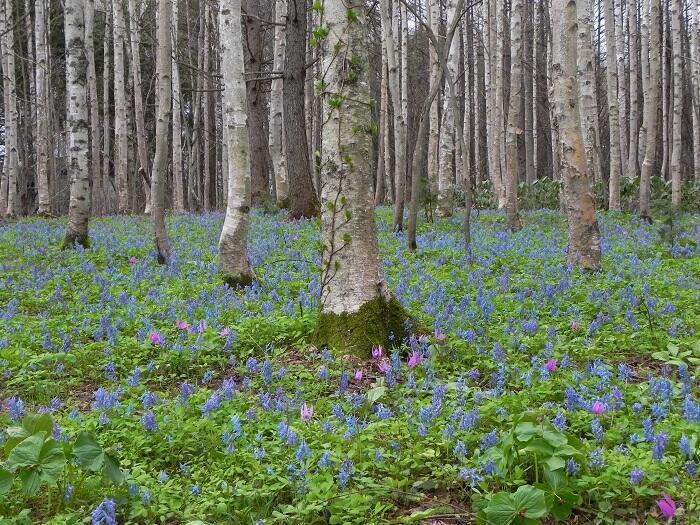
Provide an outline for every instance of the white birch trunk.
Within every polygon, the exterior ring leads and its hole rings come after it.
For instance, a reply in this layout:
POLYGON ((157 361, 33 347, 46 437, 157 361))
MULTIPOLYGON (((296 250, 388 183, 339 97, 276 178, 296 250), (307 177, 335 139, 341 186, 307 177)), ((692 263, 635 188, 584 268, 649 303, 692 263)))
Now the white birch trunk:
MULTIPOLYGON (((173 56, 172 61, 172 148, 173 210, 177 214, 185 213, 183 172, 182 159, 182 126, 181 122, 182 110, 179 67, 178 62, 178 49, 177 44, 178 40, 179 14, 178 6, 179 2, 176 0, 172 3, 172 52, 173 56)), ((222 164, 224 154, 222 152, 222 164)), ((228 173, 224 171, 225 177, 228 173)))
POLYGON ((38 199, 38 215, 50 215, 51 209, 48 175, 49 133, 48 69, 47 37, 46 24, 46 5, 45 0, 35 0, 35 17, 34 24, 36 55, 35 75, 37 116, 36 135, 37 164, 36 173, 38 199))
POLYGON ((105 0, 105 22, 103 48, 103 70, 102 74, 103 96, 103 108, 102 115, 103 123, 102 178, 103 176, 102 184, 105 195, 104 206, 104 212, 109 213, 114 212, 116 200, 117 202, 114 180, 111 175, 111 125, 110 102, 110 67, 111 69, 110 57, 110 37, 112 30, 112 24, 111 20, 112 6, 109 0, 105 0))
POLYGON ((639 136, 639 112, 638 83, 639 68, 638 47, 638 33, 637 29, 638 21, 638 11, 637 0, 628 0, 629 49, 630 87, 629 106, 630 110, 629 129, 629 148, 627 160, 626 173, 627 177, 632 180, 637 178, 638 174, 639 136))
POLYGON ((671 14, 672 18, 673 76, 673 118, 671 164, 672 200, 673 206, 681 206, 681 183, 682 131, 683 91, 683 78, 682 71, 683 63, 681 45, 681 18, 683 14, 683 0, 671 0, 672 4, 671 14))
POLYGON ((618 92, 619 114, 620 155, 621 157, 621 177, 624 176, 627 165, 628 157, 628 138, 627 113, 629 98, 629 93, 627 88, 625 58, 625 15, 624 17, 625 0, 619 0, 619 9, 616 9, 615 23, 616 25, 615 35, 616 41, 617 63, 618 92))
POLYGON ((693 113, 694 159, 694 179, 696 184, 700 184, 700 0, 696 0, 694 20, 695 19, 691 55, 693 59, 692 64, 692 81, 693 113))
MULTIPOLYGON (((289 196, 289 187, 287 177, 286 160, 283 121, 283 79, 278 77, 272 79, 270 100, 269 135, 269 146, 275 180, 276 197, 278 205, 286 207, 289 196)), ((287 9, 286 0, 275 0, 275 20, 277 24, 274 30, 274 54, 273 72, 275 76, 284 71, 286 39, 285 34, 285 22, 287 9)))
POLYGON ((219 260, 220 270, 225 281, 232 287, 250 284, 254 275, 247 256, 247 240, 250 206, 251 208, 251 179, 247 122, 247 107, 243 52, 243 37, 241 21, 241 0, 220 0, 219 23, 221 41, 222 63, 227 64, 223 69, 224 91, 223 96, 228 158, 228 195, 226 215, 219 242, 219 260))
MULTIPOLYGON (((439 146, 440 131, 439 126, 439 97, 435 97, 430 107, 429 122, 428 154, 427 163, 428 177, 431 197, 436 197, 438 190, 439 146)), ((429 0, 428 16, 429 24, 433 33, 437 35, 439 33, 440 19, 440 0, 429 0)), ((430 81, 430 91, 439 80, 440 66, 435 47, 430 44, 429 53, 430 81)))
POLYGON ((127 170, 128 166, 127 115, 126 93, 125 86, 124 39, 125 28, 123 4, 121 0, 113 0, 113 33, 114 55, 114 106, 115 116, 114 120, 115 136, 114 143, 115 149, 115 175, 118 197, 118 212, 124 214, 129 212, 129 194, 127 170))
POLYGON ((83 0, 66 0, 64 13, 66 49, 67 53, 66 67, 67 114, 66 119, 68 131, 68 174, 70 182, 70 200, 68 220, 68 227, 64 241, 64 247, 70 248, 77 244, 87 248, 88 242, 88 224, 90 208, 90 175, 89 171, 87 84, 86 70, 88 66, 85 45, 84 4, 83 0))
POLYGON ((520 168, 518 154, 518 136, 522 134, 523 130, 519 128, 520 122, 522 71, 523 58, 522 39, 522 30, 524 9, 523 0, 513 0, 511 18, 511 76, 509 101, 508 124, 506 134, 506 168, 505 183, 506 201, 505 206, 508 226, 512 232, 520 229, 521 225, 518 209, 517 195, 519 172, 520 168))
POLYGON ((17 92, 15 62, 14 29, 15 20, 13 14, 13 0, 0 0, 4 2, 5 11, 4 17, 5 26, 2 31, 4 35, 3 48, 3 64, 4 86, 6 93, 5 118, 5 154, 6 158, 4 179, 0 186, 0 213, 13 218, 16 214, 16 206, 17 188, 19 173, 19 153, 18 149, 19 131, 19 117, 17 105, 17 92))
POLYGON ((620 124, 618 97, 618 79, 616 59, 615 17, 613 0, 605 0, 605 29, 606 43, 607 89, 610 144, 609 201, 609 210, 620 211, 620 186, 621 168, 620 135, 619 130, 620 124))
POLYGON ((94 33, 94 22, 95 0, 85 0, 84 16, 85 22, 85 50, 87 57, 87 75, 90 117, 90 162, 92 185, 92 194, 91 199, 93 215, 101 214, 103 210, 104 194, 102 187, 101 158, 100 153, 101 141, 99 111, 99 102, 97 92, 97 82, 95 64, 94 33))

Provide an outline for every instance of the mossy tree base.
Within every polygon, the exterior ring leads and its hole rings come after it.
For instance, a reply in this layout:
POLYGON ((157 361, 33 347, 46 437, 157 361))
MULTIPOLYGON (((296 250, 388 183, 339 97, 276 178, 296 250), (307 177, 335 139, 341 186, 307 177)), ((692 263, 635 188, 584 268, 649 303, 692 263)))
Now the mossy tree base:
POLYGON ((409 335, 412 320, 400 303, 394 298, 386 299, 381 296, 366 303, 356 312, 349 314, 338 314, 323 312, 319 314, 316 329, 312 337, 313 342, 318 348, 326 347, 355 355, 364 358, 370 358, 373 345, 381 345, 385 348, 402 343, 403 339, 409 335))
POLYGON ((75 234, 67 233, 61 245, 62 249, 74 249, 76 245, 80 245, 82 248, 86 249, 90 247, 89 239, 87 234, 75 234))
POLYGON ((234 290, 239 288, 243 288, 252 284, 254 277, 252 274, 241 274, 223 273, 221 276, 223 282, 227 284, 230 288, 234 290))

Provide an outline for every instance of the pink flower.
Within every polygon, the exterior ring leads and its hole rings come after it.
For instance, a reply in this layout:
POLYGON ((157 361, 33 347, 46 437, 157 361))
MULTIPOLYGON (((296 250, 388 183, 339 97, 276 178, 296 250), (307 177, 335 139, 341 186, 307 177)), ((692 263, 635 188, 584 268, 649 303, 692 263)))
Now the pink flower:
POLYGON ((444 341, 446 336, 445 333, 438 329, 437 328, 434 332, 434 337, 437 342, 440 343, 444 341))
POLYGON ((426 343, 428 340, 428 336, 424 334, 421 334, 418 338, 418 342, 421 344, 426 343))
POLYGON ((183 321, 176 321, 175 325, 177 329, 184 331, 188 331, 189 330, 189 326, 187 322, 183 321))
POLYGON ((149 339, 151 343, 158 346, 162 346, 164 345, 165 341, 163 337, 158 331, 154 331, 149 335, 149 339))
POLYGON ((231 329, 227 327, 226 327, 221 330, 220 329, 219 335, 222 337, 227 337, 230 335, 231 331, 231 329))
POLYGON ((363 371, 360 369, 359 369, 355 371, 354 378, 356 382, 361 382, 363 378, 363 371))
POLYGON ((600 415, 604 413, 606 411, 607 407, 604 403, 597 401, 595 402, 594 402, 591 408, 591 412, 596 415, 600 415))
POLYGON ((663 494, 661 499, 656 502, 661 512, 666 519, 670 521, 674 516, 677 510, 676 504, 672 498, 666 494, 663 494))
POLYGON ((132 265, 134 265, 138 263, 138 259, 134 256, 130 256, 132 257, 129 257, 129 263, 132 265))
POLYGON ((553 373, 557 370, 557 360, 555 359, 550 359, 545 363, 545 368, 548 372, 553 373))
POLYGON ((301 420, 306 422, 310 421, 313 417, 314 413, 314 410, 312 405, 307 405, 305 402, 300 409, 300 414, 301 420))
POLYGON ((382 347, 383 346, 379 345, 377 346, 373 346, 372 351, 372 357, 377 360, 381 358, 382 354, 382 347))
POLYGON ((409 358, 407 364, 408 368, 411 369, 417 366, 422 360, 422 359, 418 353, 414 351, 409 358))
POLYGON ((577 331, 579 326, 577 321, 572 321, 571 325, 571 329, 574 331, 577 331))
POLYGON ((390 368, 390 366, 387 360, 383 360, 378 363, 378 368, 381 373, 386 373, 390 368))

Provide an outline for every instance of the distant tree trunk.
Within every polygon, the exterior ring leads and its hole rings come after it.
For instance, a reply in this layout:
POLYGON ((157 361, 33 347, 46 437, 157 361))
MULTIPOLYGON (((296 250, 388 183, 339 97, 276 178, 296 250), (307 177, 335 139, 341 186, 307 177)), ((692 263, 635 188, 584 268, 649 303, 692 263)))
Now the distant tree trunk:
POLYGON ((380 94, 379 117, 378 157, 374 202, 376 207, 385 203, 386 195, 386 174, 390 166, 386 161, 386 154, 391 145, 388 139, 389 109, 388 106, 389 102, 388 91, 388 76, 386 52, 383 45, 382 48, 380 94))
MULTIPOLYGON (((371 120, 368 66, 368 46, 363 6, 349 8, 340 0, 327 0, 324 15, 329 30, 324 66, 326 83, 324 112, 328 119, 324 132, 324 180, 322 186, 322 279, 321 312, 314 337, 318 345, 341 348, 366 357, 374 344, 388 344, 390 331, 398 340, 404 336, 402 309, 389 295, 381 271, 371 189, 371 138, 368 132, 371 120), (332 103, 339 97, 343 101, 339 104, 332 103)), ((382 6, 382 15, 386 20, 387 8, 385 1, 382 6)))
POLYGON ((599 145, 596 139, 597 135, 598 107, 596 97, 596 86, 591 37, 591 29, 592 25, 590 9, 590 0, 579 0, 577 4, 578 8, 578 54, 577 52, 579 86, 580 108, 583 138, 585 147, 589 173, 595 181, 602 181, 599 145))
POLYGON ((169 125, 172 104, 171 53, 171 37, 170 30, 172 17, 171 8, 171 0, 158 0, 157 25, 158 39, 156 61, 157 89, 157 103, 156 144, 151 186, 152 207, 151 212, 154 231, 155 247, 158 263, 163 264, 169 261, 170 254, 170 248, 167 235, 165 221, 165 187, 169 156, 169 125))
POLYGON ((682 71, 683 63, 681 45, 681 18, 683 14, 683 0, 671 0, 672 4, 671 15, 672 19, 673 73, 673 123, 671 163, 672 201, 673 206, 681 206, 681 184, 682 132, 683 92, 683 82, 682 71))
MULTIPOLYGON (((487 68, 484 51, 485 45, 485 41, 486 33, 481 31, 477 33, 475 58, 476 64, 476 80, 475 105, 477 110, 476 141, 475 156, 476 180, 477 184, 489 179, 487 132, 486 70, 487 68)), ((484 13, 487 13, 488 4, 483 2, 481 5, 480 27, 484 30, 484 13)))
POLYGON ((90 160, 92 184, 92 194, 91 198, 93 214, 101 214, 103 210, 104 193, 102 187, 102 179, 100 150, 101 144, 99 110, 99 102, 97 94, 97 81, 95 67, 94 36, 94 12, 95 4, 94 0, 85 0, 84 12, 85 30, 85 50, 87 57, 87 76, 90 117, 90 160))
POLYGON ((533 70, 534 66, 533 53, 533 37, 534 33, 533 22, 533 14, 534 6, 532 0, 526 0, 525 5, 524 35, 523 44, 523 75, 524 97, 524 109, 525 113, 524 118, 525 127, 524 132, 525 158, 525 179, 528 184, 532 183, 536 180, 535 163, 534 130, 535 126, 533 120, 534 115, 533 98, 533 70))
POLYGON ((628 178, 632 180, 636 179, 638 175, 639 135, 639 118, 638 77, 639 73, 638 34, 637 28, 638 22, 638 13, 637 0, 628 0, 629 51, 630 75, 630 105, 629 148, 626 173, 628 178))
POLYGON ((243 49, 244 42, 241 21, 241 0, 220 0, 219 24, 221 39, 222 63, 227 64, 223 69, 224 90, 223 94, 228 157, 228 200, 225 220, 219 242, 219 264, 223 279, 232 287, 249 285, 252 281, 254 275, 247 256, 247 238, 251 197, 251 184, 247 119, 246 88, 243 49))
MULTIPOLYGON (((649 63, 649 80, 645 83, 644 102, 644 111, 642 127, 645 131, 646 140, 645 147, 645 155, 641 170, 640 182, 639 211, 641 218, 647 222, 651 222, 651 215, 649 203, 650 199, 650 178, 653 172, 656 162, 658 103, 659 93, 660 53, 662 53, 660 38, 661 24, 659 0, 648 0, 649 8, 649 18, 648 27, 642 29, 642 33, 648 37, 649 63)), ((642 17, 644 25, 647 17, 642 17)), ((647 56, 643 56, 642 61, 647 60, 647 56)))
POLYGON ((87 78, 85 74, 88 64, 85 47, 84 0, 66 0, 64 9, 65 37, 67 56, 66 62, 67 122, 69 151, 68 173, 70 181, 70 201, 67 230, 63 245, 66 248, 71 248, 78 244, 84 247, 88 247, 88 224, 90 209, 90 176, 88 164, 89 153, 88 142, 87 78))
POLYGON ((499 4, 498 0, 489 0, 489 12, 486 18, 488 25, 487 31, 488 37, 488 79, 486 83, 488 91, 487 96, 488 103, 487 128, 487 141, 489 156, 489 172, 494 196, 500 210, 505 205, 502 179, 500 146, 502 138, 501 133, 503 125, 503 113, 500 104, 502 100, 499 94, 499 76, 501 56, 498 52, 499 24, 498 24, 500 12, 498 8, 499 4))
MULTIPOLYGON (((618 92, 617 98, 619 106, 619 126, 621 166, 621 177, 623 177, 627 166, 628 156, 628 137, 627 114, 629 94, 627 87, 626 77, 625 56, 625 22, 624 9, 626 4, 625 0, 619 0, 619 10, 616 10, 615 21, 615 36, 616 40, 618 92)), ((616 0, 612 0, 614 5, 616 0)))
MULTIPOLYGON (((270 99, 269 136, 270 153, 273 166, 277 203, 281 207, 287 207, 289 199, 289 188, 286 169, 286 159, 283 122, 283 78, 277 77, 272 79, 270 99)), ((284 71, 286 38, 285 31, 287 12, 286 0, 275 0, 275 19, 276 25, 274 31, 274 48, 273 75, 284 71)), ((306 12, 303 16, 306 20, 306 12)))
POLYGON ((569 231, 568 263, 587 271, 599 271, 601 254, 600 235, 595 212, 595 201, 588 172, 578 107, 577 54, 577 0, 553 0, 552 8, 553 76, 554 94, 553 98, 555 119, 554 126, 558 131, 561 167, 561 172, 564 183, 569 231))
POLYGON ((610 144, 609 199, 609 210, 620 211, 620 184, 621 168, 620 135, 619 131, 620 123, 618 99, 618 80, 616 55, 614 0, 605 0, 605 30, 606 38, 607 92, 610 144))
POLYGON ((173 192, 173 209, 174 213, 179 214, 184 213, 185 209, 184 192, 184 185, 182 167, 182 127, 181 123, 182 107, 180 87, 180 77, 178 59, 178 49, 177 45, 178 41, 179 13, 178 7, 179 1, 175 0, 172 4, 171 10, 172 20, 172 52, 173 56, 171 68, 172 72, 172 166, 173 192))
POLYGON ((126 93, 124 79, 125 72, 124 57, 124 38, 125 26, 122 0, 113 0, 114 84, 115 130, 115 176, 118 192, 118 209, 120 214, 129 213, 129 195, 127 169, 128 160, 126 93))
POLYGON ((46 11, 45 0, 35 0, 35 17, 34 24, 36 55, 35 75, 37 119, 36 126, 36 139, 37 161, 36 174, 38 198, 38 215, 49 215, 51 211, 48 174, 49 139, 49 117, 47 44, 46 27, 46 11))
POLYGON ((505 181, 506 199, 505 208, 508 226, 511 231, 517 231, 522 227, 518 211, 517 193, 520 167, 518 152, 518 138, 524 131, 519 128, 521 117, 521 95, 523 54, 522 39, 522 25, 524 8, 522 0, 513 0, 511 18, 511 64, 508 123, 506 137, 506 174, 505 181))
MULTIPOLYGON (((439 97, 435 97, 432 102, 430 110, 429 121, 428 149, 427 166, 429 185, 431 197, 436 198, 438 191, 439 147, 440 134, 439 119, 439 97)), ((439 34, 440 18, 440 0, 429 0, 428 17, 430 27, 434 34, 439 34)), ((438 81, 440 70, 440 65, 437 56, 437 52, 431 44, 429 50, 430 84, 431 88, 438 81)))
POLYGON ((269 155, 267 125, 267 100, 263 81, 259 78, 263 73, 264 48, 263 44, 264 34, 260 14, 261 0, 245 0, 245 13, 252 16, 244 16, 246 32, 244 51, 246 51, 246 71, 251 77, 251 81, 246 83, 247 89, 248 119, 250 147, 250 157, 252 192, 252 204, 259 204, 269 201, 270 197, 269 186, 269 166, 268 161, 269 155))
POLYGON ((4 37, 3 46, 3 67, 5 98, 5 153, 6 159, 3 179, 0 185, 0 213, 13 218, 16 214, 16 201, 19 172, 19 153, 18 149, 19 133, 19 117, 17 105, 17 84, 15 64, 15 52, 14 31, 15 19, 13 13, 13 0, 1 0, 4 4, 4 10, 3 23, 0 29, 4 37))
POLYGON ((315 217, 319 215, 319 201, 313 184, 306 130, 305 97, 304 98, 307 18, 307 7, 304 0, 287 0, 286 40, 283 94, 283 127, 285 143, 286 164, 289 190, 289 215, 291 219, 315 217))
POLYGON ((202 103, 203 131, 202 135, 203 153, 203 166, 202 197, 203 207, 205 211, 212 211, 212 190, 211 186, 212 176, 211 149, 212 126, 211 115, 211 102, 212 104, 210 74, 212 61, 211 60, 211 47, 210 16, 211 10, 209 3, 205 2, 203 23, 204 27, 203 70, 203 82, 202 103))
MULTIPOLYGON (((393 108, 395 170, 394 175, 395 185, 393 229, 397 232, 403 230, 403 220, 405 201, 405 189, 407 160, 406 155, 406 122, 404 121, 401 100, 400 76, 397 45, 398 33, 392 25, 392 20, 389 14, 389 7, 388 0, 380 0, 383 41, 387 54, 389 91, 393 108)), ((394 7, 396 17, 399 8, 397 0, 394 7)))
POLYGON ((694 18, 695 21, 693 35, 694 33, 691 55, 693 57, 692 66, 692 83, 693 89, 692 93, 693 101, 693 109, 694 163, 694 179, 696 184, 700 184, 700 0, 696 0, 696 6, 694 18))
POLYGON ((133 93, 134 99, 134 115, 136 130, 138 157, 138 170, 145 195, 145 214, 150 214, 151 207, 150 186, 150 163, 148 157, 148 148, 146 139, 145 120, 142 83, 140 50, 141 42, 141 6, 137 9, 135 0, 128 0, 128 4, 130 20, 129 28, 131 53, 132 60, 131 65, 133 93))
POLYGON ((113 177, 111 175, 111 139, 112 133, 111 129, 110 100, 110 36, 112 32, 112 6, 109 0, 105 0, 105 20, 103 50, 103 66, 102 77, 103 109, 102 113, 103 123, 103 131, 102 136, 103 140, 102 163, 102 186, 105 193, 104 200, 104 212, 109 213, 114 212, 116 199, 115 196, 115 185, 113 177))
POLYGON ((660 16, 661 16, 662 50, 661 74, 662 118, 662 154, 661 177, 667 181, 669 180, 670 152, 670 129, 673 115, 669 108, 670 82, 669 60, 668 59, 671 46, 669 33, 670 17, 668 0, 663 0, 660 16))

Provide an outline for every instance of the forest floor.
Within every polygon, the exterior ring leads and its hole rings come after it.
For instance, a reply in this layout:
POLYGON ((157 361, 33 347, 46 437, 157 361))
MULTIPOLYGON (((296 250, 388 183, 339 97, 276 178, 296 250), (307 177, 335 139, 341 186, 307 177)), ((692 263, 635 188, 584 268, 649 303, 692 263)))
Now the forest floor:
POLYGON ((106 523, 115 511, 118 524, 259 524, 492 523, 498 525, 560 520, 569 523, 662 523, 672 504, 656 502, 666 493, 676 506, 675 523, 700 523, 700 384, 700 222, 697 215, 680 218, 671 236, 626 214, 602 214, 603 272, 586 276, 565 267, 566 226, 559 212, 541 211, 525 214, 523 231, 508 234, 502 213, 483 212, 474 220, 472 256, 463 249, 459 217, 419 226, 418 254, 407 253, 405 238, 391 234, 389 210, 379 210, 379 233, 387 280, 394 295, 432 332, 383 350, 382 357, 365 362, 309 347, 319 292, 318 222, 285 222, 283 215, 252 214, 249 251, 259 282, 241 291, 224 288, 217 274, 216 257, 222 214, 186 215, 168 219, 174 255, 169 267, 158 266, 153 255, 150 225, 146 219, 118 217, 92 220, 90 250, 60 251, 65 221, 31 220, 0 226, 0 444, 0 525, 106 523))

